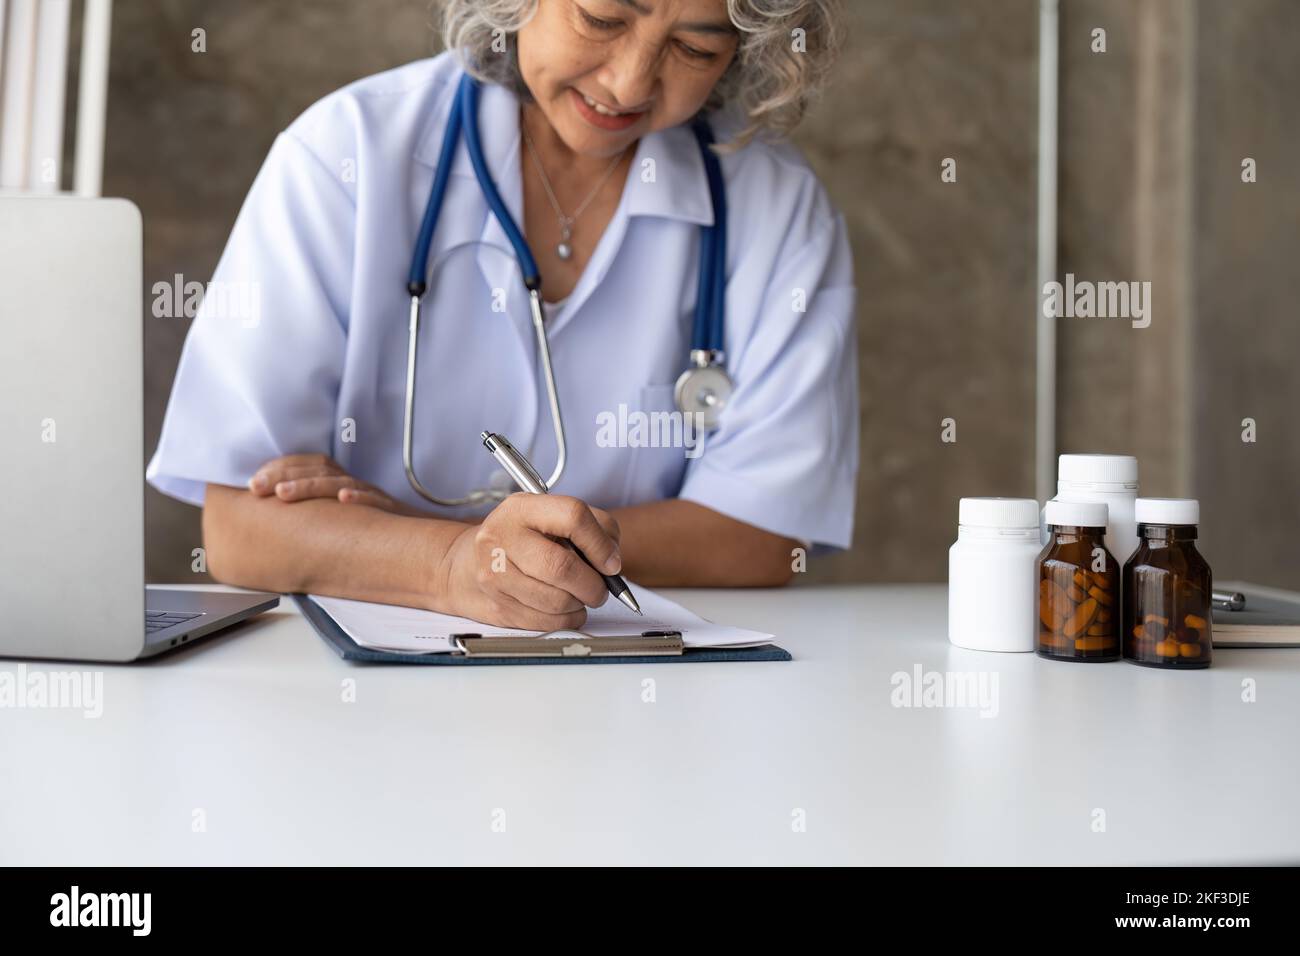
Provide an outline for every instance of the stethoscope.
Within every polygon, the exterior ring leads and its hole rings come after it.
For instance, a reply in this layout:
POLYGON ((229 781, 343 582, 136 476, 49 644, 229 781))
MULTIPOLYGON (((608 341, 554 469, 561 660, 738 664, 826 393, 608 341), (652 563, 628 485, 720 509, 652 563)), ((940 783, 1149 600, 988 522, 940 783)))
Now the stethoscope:
MULTIPOLYGON (((485 162, 478 127, 479 83, 468 74, 462 75, 447 122, 437 168, 411 262, 406 289, 410 297, 409 331, 402 459, 409 483, 420 496, 439 506, 456 507, 504 500, 512 491, 498 488, 477 489, 460 498, 441 498, 425 488, 413 470, 413 442, 416 370, 421 300, 427 289, 425 278, 432 241, 450 175, 453 154, 463 134, 470 161, 484 197, 513 247, 525 284, 558 452, 555 467, 545 484, 553 488, 563 474, 567 457, 567 445, 541 303, 541 276, 529 246, 502 199, 485 162)), ((713 142, 712 130, 703 119, 697 119, 692 128, 703 158, 713 208, 714 225, 701 227, 701 247, 697 298, 688 368, 677 379, 674 391, 678 411, 692 416, 692 423, 707 430, 715 428, 731 394, 732 383, 723 366, 726 223, 725 191, 720 165, 710 146, 713 142)))

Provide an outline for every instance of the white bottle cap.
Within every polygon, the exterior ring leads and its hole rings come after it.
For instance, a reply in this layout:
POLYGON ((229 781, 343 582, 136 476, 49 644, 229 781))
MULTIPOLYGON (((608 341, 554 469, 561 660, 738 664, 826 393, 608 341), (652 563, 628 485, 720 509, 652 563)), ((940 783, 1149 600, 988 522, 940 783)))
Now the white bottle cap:
POLYGON ((972 497, 959 499, 959 524, 963 526, 1018 530, 1039 528, 1039 507, 1035 499, 994 497, 972 497))
POLYGON ((1103 502, 1082 502, 1051 500, 1046 503, 1044 516, 1046 524, 1056 526, 1071 526, 1097 528, 1106 528, 1108 524, 1108 506, 1103 502))
POLYGON ((1115 488, 1131 486, 1131 490, 1136 490, 1138 479, 1138 460, 1131 456, 1092 454, 1061 454, 1058 460, 1058 491, 1064 487, 1111 486, 1115 488))
POLYGON ((1199 525, 1199 501, 1194 499, 1160 498, 1137 498, 1135 504, 1135 518, 1138 524, 1145 523, 1168 525, 1199 525))

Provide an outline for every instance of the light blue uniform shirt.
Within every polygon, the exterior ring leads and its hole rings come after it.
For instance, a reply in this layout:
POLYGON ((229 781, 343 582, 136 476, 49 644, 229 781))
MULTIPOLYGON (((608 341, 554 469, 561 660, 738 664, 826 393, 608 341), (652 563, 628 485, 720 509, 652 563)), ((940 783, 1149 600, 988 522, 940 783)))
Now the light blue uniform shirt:
MULTIPOLYGON (((569 463, 554 490, 606 509, 671 497, 685 498, 777 534, 838 548, 850 545, 858 456, 853 270, 843 221, 794 147, 756 142, 721 159, 729 203, 725 351, 735 390, 720 425, 693 459, 680 447, 651 447, 656 429, 637 428, 638 413, 674 412, 673 383, 687 364, 698 275, 699 225, 713 222, 703 163, 690 128, 680 126, 641 139, 619 203, 576 287, 547 322, 567 436, 569 463)), ((206 482, 243 487, 262 463, 288 453, 330 454, 348 472, 415 506, 431 508, 407 484, 401 453, 409 308, 406 275, 460 71, 455 58, 445 53, 353 84, 317 102, 278 137, 249 193, 184 346, 160 439, 146 476, 161 492, 201 505, 206 482)), ((504 433, 548 476, 557 455, 526 297, 508 240, 485 203, 462 144, 457 152, 430 259, 440 264, 424 300, 414 441, 416 474, 441 497, 455 497, 505 479, 478 439, 482 430, 504 433)), ((480 128, 487 163, 512 216, 523 223, 518 99, 504 87, 488 85, 481 91, 480 128)), ((736 129, 734 117, 710 117, 720 141, 736 129)), ((446 511, 448 518, 483 513, 481 509, 446 511)))

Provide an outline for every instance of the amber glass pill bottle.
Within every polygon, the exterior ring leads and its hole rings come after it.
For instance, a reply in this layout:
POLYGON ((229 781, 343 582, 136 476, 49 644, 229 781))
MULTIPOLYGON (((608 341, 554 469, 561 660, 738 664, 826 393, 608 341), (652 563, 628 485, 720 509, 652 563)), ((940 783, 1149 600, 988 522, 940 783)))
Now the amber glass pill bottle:
POLYGON ((1135 509, 1140 545, 1124 566, 1122 632, 1124 658, 1137 664, 1174 669, 1204 668, 1210 666, 1212 649, 1211 616, 1211 569, 1196 547, 1199 504, 1195 499, 1138 498, 1135 509))
POLYGON ((1044 515, 1050 537, 1038 560, 1038 606, 1039 618, 1037 654, 1048 659, 1083 662, 1106 662, 1120 659, 1120 569, 1105 545, 1109 510, 1104 502, 1047 501, 1044 515))

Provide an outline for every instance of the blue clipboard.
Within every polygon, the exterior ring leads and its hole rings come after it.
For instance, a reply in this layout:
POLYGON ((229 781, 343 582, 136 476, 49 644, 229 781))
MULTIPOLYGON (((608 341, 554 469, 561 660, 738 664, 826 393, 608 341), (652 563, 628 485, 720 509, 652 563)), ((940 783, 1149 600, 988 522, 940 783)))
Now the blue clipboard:
POLYGON ((509 658, 471 657, 455 654, 433 654, 409 655, 362 647, 349 637, 327 612, 304 594, 296 593, 291 595, 304 616, 325 642, 345 660, 359 663, 452 666, 472 665, 603 664, 647 664, 743 661, 791 661, 792 657, 789 652, 774 644, 750 648, 685 649, 680 656, 616 656, 509 658))

